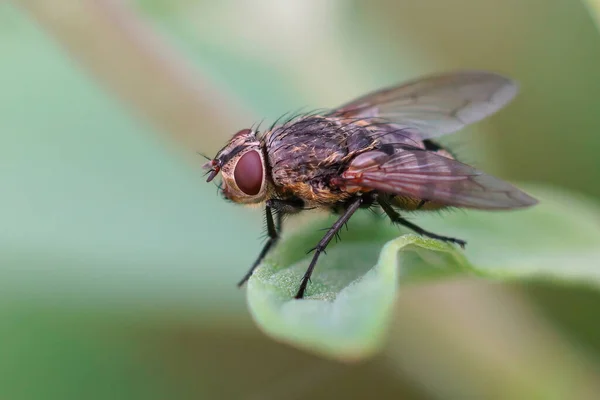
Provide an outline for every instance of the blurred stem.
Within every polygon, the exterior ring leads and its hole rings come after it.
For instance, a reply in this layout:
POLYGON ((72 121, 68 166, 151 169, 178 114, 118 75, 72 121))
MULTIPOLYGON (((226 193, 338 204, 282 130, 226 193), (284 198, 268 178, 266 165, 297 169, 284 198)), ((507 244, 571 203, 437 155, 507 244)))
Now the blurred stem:
POLYGON ((107 88, 118 95, 159 129, 169 134, 179 143, 196 151, 202 143, 206 148, 207 136, 231 131, 241 126, 236 119, 250 116, 241 107, 205 80, 200 80, 191 67, 157 35, 147 23, 141 19, 121 0, 84 0, 59 2, 46 0, 13 0, 26 11, 77 61, 107 88))
POLYGON ((405 291, 400 303, 392 337, 399 338, 393 341, 389 352, 391 364, 419 381, 437 397, 447 399, 483 398, 504 399, 594 399, 600 391, 600 377, 596 366, 555 333, 553 328, 540 318, 518 294, 501 286, 468 281, 461 281, 448 284, 438 284, 405 291))
POLYGON ((600 0, 583 0, 585 6, 586 4, 588 11, 591 15, 595 22, 598 29, 600 29, 600 0))

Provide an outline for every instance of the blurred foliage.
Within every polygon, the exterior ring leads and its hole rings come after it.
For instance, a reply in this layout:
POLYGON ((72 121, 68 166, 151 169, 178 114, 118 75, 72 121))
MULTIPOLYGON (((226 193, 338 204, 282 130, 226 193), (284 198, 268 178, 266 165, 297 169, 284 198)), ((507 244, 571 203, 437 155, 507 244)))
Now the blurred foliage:
MULTIPOLYGON (((319 241, 323 231, 335 221, 335 216, 324 223, 308 226, 285 240, 267 258, 250 279, 248 286, 249 307, 261 328, 274 337, 318 354, 343 360, 360 360, 380 350, 384 343, 395 298, 407 285, 460 276, 478 277, 503 281, 551 282, 558 285, 600 286, 600 207, 552 190, 528 188, 527 192, 540 199, 541 204, 529 210, 508 212, 502 214, 472 211, 467 214, 453 214, 444 219, 468 245, 464 252, 451 245, 409 234, 396 238, 398 229, 372 215, 358 215, 352 218, 350 231, 340 233, 341 241, 328 245, 327 254, 318 264, 318 274, 312 278, 305 295, 308 300, 300 302, 293 300, 302 277, 313 256, 305 251, 319 241), (569 217, 562 214, 565 200, 570 202, 571 210, 569 217), (561 232, 557 236, 548 232, 561 232)), ((443 224, 432 222, 434 232, 441 232, 443 224)))
MULTIPOLYGON (((234 286, 258 251, 262 215, 221 202, 213 185, 204 184, 198 163, 190 165, 183 152, 214 152, 231 133, 222 128, 241 118, 225 110, 196 130, 203 148, 185 149, 174 146, 169 133, 137 116, 60 45, 60 41, 43 30, 32 15, 41 0, 21 0, 22 9, 0 2, 0 166, 0 221, 0 399, 95 398, 363 398, 376 392, 380 398, 459 398, 524 393, 563 371, 564 385, 573 384, 572 398, 594 398, 600 327, 595 317, 599 296, 589 289, 528 282, 507 286, 420 285, 399 295, 390 339, 381 355, 361 365, 347 365, 322 359, 275 342, 259 332, 251 320, 241 291, 234 286)), ((460 67, 494 69, 519 80, 522 90, 515 103, 492 119, 447 140, 469 161, 506 179, 541 182, 579 191, 600 199, 599 136, 600 121, 595 110, 600 93, 600 37, 582 2, 530 0, 494 2, 462 1, 244 1, 138 0, 134 14, 145 19, 210 82, 257 114, 248 124, 302 107, 335 106, 358 94, 431 71, 460 67)), ((464 232, 453 214, 417 217, 424 225, 458 236, 464 232)), ((576 233, 538 219, 529 224, 559 242, 576 233)), ((560 219, 578 214, 568 197, 557 196, 564 206, 560 219)), ((522 235, 522 251, 538 251, 534 235, 522 235)), ((487 258, 503 262, 502 246, 488 246, 487 258)), ((576 273, 579 262, 561 264, 564 274, 576 273)), ((505 226, 501 237, 510 237, 513 227, 505 226)))

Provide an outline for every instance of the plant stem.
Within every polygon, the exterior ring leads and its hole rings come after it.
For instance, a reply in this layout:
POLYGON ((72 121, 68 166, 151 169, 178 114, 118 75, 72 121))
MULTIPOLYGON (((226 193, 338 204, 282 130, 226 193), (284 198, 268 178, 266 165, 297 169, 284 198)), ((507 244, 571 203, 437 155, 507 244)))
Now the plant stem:
POLYGON ((210 136, 219 138, 240 127, 241 119, 248 123, 249 112, 206 80, 201 80, 190 65, 154 32, 152 28, 121 0, 86 0, 55 2, 46 0, 13 0, 16 4, 25 10, 81 65, 109 91, 115 93, 126 103, 158 129, 168 134, 177 142, 196 151, 210 140, 210 136))

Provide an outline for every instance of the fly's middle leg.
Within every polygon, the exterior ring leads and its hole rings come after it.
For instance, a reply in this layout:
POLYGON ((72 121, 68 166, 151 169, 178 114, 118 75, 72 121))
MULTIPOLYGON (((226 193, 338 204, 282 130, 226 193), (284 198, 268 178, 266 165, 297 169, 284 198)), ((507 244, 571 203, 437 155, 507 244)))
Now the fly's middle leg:
POLYGON ((357 197, 349 203, 342 215, 339 218, 327 232, 314 249, 315 253, 303 277, 298 291, 295 297, 297 299, 303 298, 307 286, 320 254, 323 252, 333 237, 341 230, 344 225, 360 207, 363 201, 362 197, 357 197))
POLYGON ((388 216, 393 223, 399 224, 404 226, 423 236, 429 237, 438 240, 457 244, 464 249, 466 241, 456 238, 439 235, 428 231, 402 218, 398 212, 396 212, 390 204, 382 198, 378 198, 378 202, 384 211, 388 216))

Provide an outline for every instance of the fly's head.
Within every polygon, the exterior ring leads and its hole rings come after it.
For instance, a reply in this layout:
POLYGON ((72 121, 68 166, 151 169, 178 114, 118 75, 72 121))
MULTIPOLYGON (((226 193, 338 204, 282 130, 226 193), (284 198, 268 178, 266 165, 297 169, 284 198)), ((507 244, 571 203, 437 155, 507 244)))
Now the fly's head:
POLYGON ((244 129, 236 133, 230 140, 217 154, 213 159, 204 164, 203 168, 210 171, 206 182, 212 181, 220 172, 222 177, 222 194, 228 199, 237 203, 248 204, 259 203, 265 200, 267 192, 266 166, 260 142, 256 136, 256 132, 249 129, 244 129))

